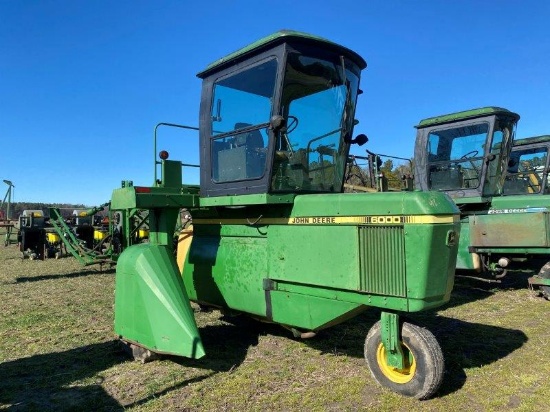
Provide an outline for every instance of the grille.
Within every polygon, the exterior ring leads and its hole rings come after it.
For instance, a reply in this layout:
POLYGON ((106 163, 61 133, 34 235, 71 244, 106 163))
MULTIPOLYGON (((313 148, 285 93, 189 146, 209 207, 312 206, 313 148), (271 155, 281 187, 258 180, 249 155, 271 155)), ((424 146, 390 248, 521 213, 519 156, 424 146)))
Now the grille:
POLYGON ((359 226, 358 230, 359 238, 360 282, 360 290, 370 293, 402 297, 406 297, 406 277, 405 260, 404 231, 403 227, 397 226, 376 227, 368 226, 359 226))

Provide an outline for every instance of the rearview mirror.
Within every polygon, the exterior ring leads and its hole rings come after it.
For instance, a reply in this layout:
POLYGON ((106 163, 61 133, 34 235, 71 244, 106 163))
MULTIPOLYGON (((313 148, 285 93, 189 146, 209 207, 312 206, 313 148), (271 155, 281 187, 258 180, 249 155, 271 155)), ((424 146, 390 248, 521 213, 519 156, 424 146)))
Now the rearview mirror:
POLYGON ((275 115, 271 117, 270 122, 270 126, 273 131, 277 133, 277 132, 285 126, 286 126, 286 121, 284 117, 280 115, 275 115))
POLYGON ((359 134, 353 139, 349 140, 349 143, 352 144, 357 144, 360 146, 361 146, 368 142, 368 137, 364 134, 359 134))

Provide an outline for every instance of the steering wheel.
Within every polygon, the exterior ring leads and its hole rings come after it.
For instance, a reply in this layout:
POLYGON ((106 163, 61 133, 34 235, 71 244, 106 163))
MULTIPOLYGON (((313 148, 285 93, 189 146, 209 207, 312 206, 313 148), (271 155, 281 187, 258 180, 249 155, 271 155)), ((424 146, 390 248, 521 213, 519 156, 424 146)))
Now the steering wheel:
POLYGON ((296 116, 288 115, 287 118, 287 122, 286 133, 289 134, 297 128, 299 122, 297 117, 296 116))
POLYGON ((469 152, 460 157, 460 159, 466 159, 468 158, 477 156, 479 152, 478 150, 473 150, 469 152))
MULTIPOLYGON (((473 150, 469 152, 460 157, 460 160, 465 159, 470 159, 477 156, 479 152, 478 150, 473 150)), ((468 160, 472 168, 475 172, 477 174, 476 178, 478 178, 481 173, 481 171, 472 160, 468 160)))

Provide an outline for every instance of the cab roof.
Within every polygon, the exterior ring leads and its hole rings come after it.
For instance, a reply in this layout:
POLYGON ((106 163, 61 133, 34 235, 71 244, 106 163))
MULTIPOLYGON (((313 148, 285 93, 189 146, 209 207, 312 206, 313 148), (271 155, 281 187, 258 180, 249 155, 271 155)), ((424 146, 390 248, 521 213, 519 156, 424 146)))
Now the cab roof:
POLYGON ((487 116, 492 115, 506 115, 512 117, 517 121, 520 117, 518 114, 503 108, 492 106, 485 107, 438 116, 427 118, 421 121, 416 127, 417 129, 453 122, 487 116))
POLYGON ((521 146, 530 145, 528 144, 545 143, 550 142, 550 135, 539 135, 541 136, 536 136, 525 138, 514 140, 514 147, 521 146))
POLYGON ((330 49, 336 52, 344 55, 356 63, 362 71, 367 65, 365 60, 358 54, 350 49, 328 40, 314 35, 302 32, 290 30, 280 30, 217 60, 210 64, 202 71, 197 74, 197 77, 204 78, 212 73, 234 64, 262 51, 283 43, 293 41, 320 46, 325 49, 330 49))

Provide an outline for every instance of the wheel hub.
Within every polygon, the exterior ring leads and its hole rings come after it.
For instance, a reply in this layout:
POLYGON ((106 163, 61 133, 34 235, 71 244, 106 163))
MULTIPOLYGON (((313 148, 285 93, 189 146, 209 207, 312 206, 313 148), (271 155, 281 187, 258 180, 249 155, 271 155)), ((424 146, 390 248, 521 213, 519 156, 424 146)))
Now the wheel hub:
POLYGON ((409 349, 406 345, 403 345, 403 351, 405 355, 406 364, 404 369, 399 369, 389 366, 386 360, 386 350, 383 344, 381 342, 377 350, 377 361, 381 371, 387 378, 396 383, 403 384, 410 382, 413 378, 416 370, 416 362, 409 349))

